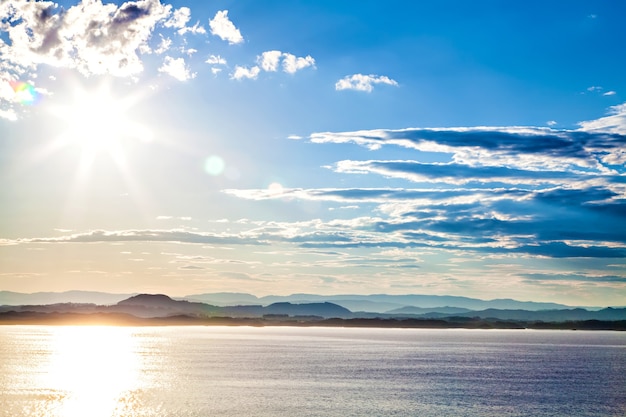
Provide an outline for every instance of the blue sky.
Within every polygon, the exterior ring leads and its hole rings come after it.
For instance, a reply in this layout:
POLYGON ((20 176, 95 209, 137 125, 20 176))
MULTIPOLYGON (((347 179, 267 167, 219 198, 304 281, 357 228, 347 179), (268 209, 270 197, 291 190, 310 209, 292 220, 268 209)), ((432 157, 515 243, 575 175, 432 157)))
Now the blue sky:
POLYGON ((31 2, 8 0, 0 5, 0 60, 0 289, 20 292, 86 290, 117 292, 158 292, 178 296, 203 292, 234 291, 260 295, 304 292, 326 294, 414 293, 561 302, 573 305, 626 305, 626 92, 623 18, 626 7, 621 1, 498 2, 316 1, 98 2, 31 2))

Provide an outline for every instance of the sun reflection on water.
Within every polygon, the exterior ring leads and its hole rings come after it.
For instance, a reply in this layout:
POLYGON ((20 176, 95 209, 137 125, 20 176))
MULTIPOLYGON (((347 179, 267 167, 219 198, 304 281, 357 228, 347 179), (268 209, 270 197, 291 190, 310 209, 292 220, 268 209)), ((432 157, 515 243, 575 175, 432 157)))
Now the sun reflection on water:
POLYGON ((51 388, 60 394, 58 404, 50 410, 49 417, 58 416, 71 417, 127 415, 132 404, 125 403, 132 400, 132 392, 141 388, 141 355, 138 349, 138 342, 131 328, 86 326, 84 327, 58 327, 50 339, 50 353, 49 362, 45 364, 41 374, 41 385, 51 388))

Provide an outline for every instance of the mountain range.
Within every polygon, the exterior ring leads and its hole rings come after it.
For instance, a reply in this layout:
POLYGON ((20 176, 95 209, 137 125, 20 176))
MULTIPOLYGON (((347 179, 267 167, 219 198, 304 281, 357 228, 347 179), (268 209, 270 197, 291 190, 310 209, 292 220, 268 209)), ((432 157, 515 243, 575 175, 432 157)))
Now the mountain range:
MULTIPOLYGON (((626 320, 626 308, 607 308, 596 310, 577 308, 548 303, 534 303, 511 300, 495 300, 487 301, 468 298, 414 295, 404 296, 382 295, 360 296, 316 296, 301 294, 283 297, 276 296, 257 298, 249 294, 219 293, 199 295, 177 300, 161 294, 146 294, 132 295, 112 304, 104 304, 73 302, 11 305, 5 304, 6 292, 1 292, 0 297, 0 314, 124 314, 138 318, 164 318, 171 317, 212 318, 216 317, 314 320, 334 318, 345 319, 382 319, 387 320, 410 319, 425 319, 462 320, 473 319, 490 320, 563 322, 588 320, 615 321, 626 320), (382 306, 421 302, 422 306, 408 305, 384 312, 368 311, 354 311, 344 306, 349 301, 351 305, 382 306), (489 308, 473 310, 463 306, 469 305, 474 307, 488 305, 519 307, 520 305, 535 309, 507 308, 489 308), (435 306, 437 301, 456 305, 435 306), (211 304, 196 300, 208 298, 212 300, 211 304), (274 301, 268 304, 262 304, 268 301, 274 301), (258 304, 250 304, 256 300, 258 304)), ((90 296, 94 293, 79 294, 71 291, 68 298, 76 300, 79 295, 90 296)), ((98 298, 109 300, 120 295, 109 294, 110 299, 99 293, 95 293, 98 298)), ((13 300, 21 298, 14 293, 8 293, 13 300)), ((42 298, 40 294, 33 294, 35 300, 42 298)), ((21 299, 28 300, 28 294, 22 294, 21 299)))
MULTIPOLYGON (((397 310, 412 307, 420 309, 429 309, 447 307, 470 310, 497 309, 520 309, 532 311, 555 309, 570 309, 582 306, 572 306, 555 303, 535 302, 506 299, 483 300, 474 298, 455 296, 421 295, 392 295, 384 294, 362 295, 350 294, 338 295, 296 294, 282 296, 274 295, 259 297, 246 293, 224 292, 212 293, 194 294, 183 297, 175 297, 175 299, 210 304, 216 306, 259 305, 267 306, 274 303, 285 302, 301 304, 308 303, 332 302, 354 312, 393 313, 397 310)), ((128 298, 137 295, 136 293, 118 294, 84 291, 50 292, 41 292, 29 294, 6 291, 0 291, 0 305, 39 305, 61 303, 89 303, 101 305, 111 305, 128 298)), ((600 307, 581 307, 590 310, 598 310, 600 307)), ((428 312, 415 310, 417 314, 428 312)), ((406 314, 411 311, 398 311, 406 314)))
POLYGON ((350 294, 340 295, 295 294, 284 296, 271 295, 258 298, 251 294, 239 293, 210 293, 204 294, 187 295, 184 299, 204 302, 216 305, 227 305, 256 303, 265 305, 277 302, 305 303, 318 302, 330 302, 340 305, 353 311, 363 311, 379 313, 387 313, 393 310, 408 307, 428 308, 451 307, 463 308, 469 310, 478 310, 491 308, 504 309, 523 309, 533 311, 552 309, 574 308, 563 304, 522 301, 507 299, 484 300, 466 297, 456 296, 422 295, 389 295, 385 294, 359 295, 350 294))

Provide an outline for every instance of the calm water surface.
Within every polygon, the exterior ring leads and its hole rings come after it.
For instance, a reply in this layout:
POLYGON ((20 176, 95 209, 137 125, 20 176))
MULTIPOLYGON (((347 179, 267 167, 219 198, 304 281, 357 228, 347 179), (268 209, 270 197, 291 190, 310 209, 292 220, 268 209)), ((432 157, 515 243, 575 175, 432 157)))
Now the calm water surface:
POLYGON ((626 416, 626 333, 612 332, 388 329, 203 327, 92 327, 0 326, 0 416, 72 417, 147 416, 551 416, 626 416))

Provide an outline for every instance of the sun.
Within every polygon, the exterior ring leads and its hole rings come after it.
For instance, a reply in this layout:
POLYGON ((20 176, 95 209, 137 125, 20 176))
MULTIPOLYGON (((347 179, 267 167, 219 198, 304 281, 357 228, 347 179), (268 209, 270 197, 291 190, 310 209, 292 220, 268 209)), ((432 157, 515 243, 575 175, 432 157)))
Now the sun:
POLYGON ((152 129, 145 123, 141 122, 146 114, 146 107, 141 106, 145 102, 147 91, 137 89, 132 92, 119 94, 120 88, 114 89, 113 81, 103 81, 89 89, 79 84, 68 90, 53 103, 49 102, 46 108, 54 120, 51 124, 57 132, 33 157, 34 161, 42 160, 60 151, 68 164, 75 164, 75 172, 72 180, 68 185, 66 208, 68 219, 81 215, 86 206, 85 197, 94 189, 91 184, 105 182, 110 185, 117 184, 124 189, 120 192, 131 196, 137 206, 145 208, 148 198, 135 177, 133 161, 146 155, 145 142, 153 142, 152 129))
POLYGON ((119 97, 115 96, 107 85, 104 84, 93 90, 77 89, 70 104, 54 107, 53 112, 64 124, 61 135, 59 139, 64 145, 77 146, 82 150, 81 165, 90 165, 96 157, 103 154, 109 156, 119 163, 124 159, 124 155, 128 140, 135 139, 149 141, 152 135, 147 127, 133 120, 131 113, 132 107, 137 102, 133 96, 119 97))
POLYGON ((100 93, 78 97, 76 102, 64 116, 69 128, 65 133, 69 141, 82 147, 85 151, 92 152, 104 151, 110 153, 115 153, 119 147, 126 131, 126 126, 129 122, 126 118, 123 107, 111 95, 100 93))

